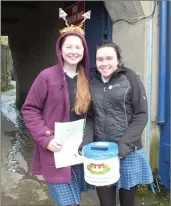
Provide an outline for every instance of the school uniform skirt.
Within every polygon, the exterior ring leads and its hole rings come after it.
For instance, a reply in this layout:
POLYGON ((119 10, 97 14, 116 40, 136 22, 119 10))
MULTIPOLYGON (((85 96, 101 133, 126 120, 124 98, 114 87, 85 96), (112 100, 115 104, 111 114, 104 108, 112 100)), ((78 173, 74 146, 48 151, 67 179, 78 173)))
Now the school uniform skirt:
POLYGON ((119 180, 116 184, 117 188, 123 188, 128 190, 136 185, 143 184, 151 184, 153 181, 153 177, 150 165, 149 164, 146 154, 144 151, 144 149, 143 148, 133 152, 129 153, 129 154, 125 159, 120 161, 120 175, 121 175, 119 180))
MULTIPOLYGON (((136 185, 143 184, 150 184, 153 182, 153 178, 151 169, 145 153, 143 148, 138 150, 130 153, 125 159, 120 161, 120 173, 121 175, 119 181, 115 184, 118 189, 123 188, 127 189, 128 190, 136 185)), ((65 206, 71 204, 79 204, 81 199, 81 192, 85 192, 92 189, 95 189, 95 187, 85 182, 84 178, 84 174, 83 165, 77 165, 71 167, 71 171, 72 183, 70 184, 60 184, 48 183, 48 185, 52 201, 60 206, 65 206)))
POLYGON ((85 182, 84 177, 84 169, 82 164, 80 165, 76 165, 71 167, 71 176, 72 180, 71 184, 57 184, 48 182, 48 185, 50 194, 52 201, 60 206, 64 206, 72 204, 79 204, 81 199, 81 193, 84 192, 88 192, 86 191, 95 189, 95 187, 85 182))

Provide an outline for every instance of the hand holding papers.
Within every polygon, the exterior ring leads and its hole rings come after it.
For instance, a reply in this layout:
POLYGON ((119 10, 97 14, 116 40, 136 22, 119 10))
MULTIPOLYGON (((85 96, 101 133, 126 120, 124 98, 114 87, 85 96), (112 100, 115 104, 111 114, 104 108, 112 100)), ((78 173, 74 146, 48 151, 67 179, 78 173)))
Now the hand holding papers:
POLYGON ((63 123, 57 122, 55 124, 55 138, 57 143, 62 145, 62 148, 60 152, 55 152, 54 155, 56 168, 66 167, 69 166, 83 163, 82 158, 78 153, 78 149, 82 141, 83 137, 84 121, 86 120, 82 119, 76 121, 63 123))

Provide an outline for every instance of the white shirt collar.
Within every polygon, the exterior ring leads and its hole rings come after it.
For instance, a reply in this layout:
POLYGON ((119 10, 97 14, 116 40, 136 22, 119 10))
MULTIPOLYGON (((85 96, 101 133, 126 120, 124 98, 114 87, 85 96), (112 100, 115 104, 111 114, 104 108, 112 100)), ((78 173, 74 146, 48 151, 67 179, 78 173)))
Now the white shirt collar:
POLYGON ((64 70, 64 73, 66 73, 66 75, 73 79, 78 73, 76 73, 72 74, 67 71, 64 70))
POLYGON ((105 83, 109 81, 107 80, 106 80, 101 74, 101 79, 103 83, 105 83))

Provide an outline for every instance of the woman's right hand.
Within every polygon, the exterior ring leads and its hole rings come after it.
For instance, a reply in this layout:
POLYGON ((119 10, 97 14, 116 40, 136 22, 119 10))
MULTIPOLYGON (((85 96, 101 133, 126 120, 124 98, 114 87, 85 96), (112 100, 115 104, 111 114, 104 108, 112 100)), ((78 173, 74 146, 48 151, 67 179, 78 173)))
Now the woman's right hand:
POLYGON ((62 149, 62 145, 58 144, 55 139, 52 139, 49 143, 47 147, 47 149, 48 149, 53 152, 58 152, 62 149))

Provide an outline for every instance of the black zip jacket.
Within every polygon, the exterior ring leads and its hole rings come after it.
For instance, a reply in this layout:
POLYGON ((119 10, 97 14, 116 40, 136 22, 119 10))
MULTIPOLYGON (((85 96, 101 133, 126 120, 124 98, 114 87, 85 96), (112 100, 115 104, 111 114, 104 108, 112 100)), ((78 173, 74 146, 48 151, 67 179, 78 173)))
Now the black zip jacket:
POLYGON ((94 131, 94 135, 95 141, 112 141, 118 143, 120 152, 120 156, 124 158, 128 155, 128 153, 136 150, 142 148, 142 143, 141 136, 146 125, 148 118, 147 100, 145 90, 143 85, 141 81, 136 73, 130 69, 124 67, 122 68, 118 68, 113 74, 110 80, 105 84, 101 79, 101 75, 98 73, 95 78, 91 81, 90 85, 92 97, 92 114, 94 131))

